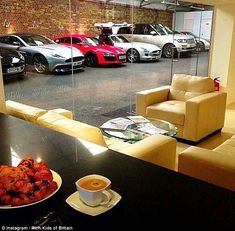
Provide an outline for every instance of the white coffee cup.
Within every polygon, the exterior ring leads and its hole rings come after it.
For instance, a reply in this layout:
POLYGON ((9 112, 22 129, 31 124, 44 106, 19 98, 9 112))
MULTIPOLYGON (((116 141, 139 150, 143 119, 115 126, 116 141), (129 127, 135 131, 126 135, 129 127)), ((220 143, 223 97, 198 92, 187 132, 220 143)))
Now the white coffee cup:
POLYGON ((111 185, 111 181, 107 178, 103 176, 95 174, 91 174, 81 178, 75 182, 76 187, 79 193, 80 199, 86 204, 93 207, 95 206, 108 204, 111 199, 111 194, 109 190, 111 185))

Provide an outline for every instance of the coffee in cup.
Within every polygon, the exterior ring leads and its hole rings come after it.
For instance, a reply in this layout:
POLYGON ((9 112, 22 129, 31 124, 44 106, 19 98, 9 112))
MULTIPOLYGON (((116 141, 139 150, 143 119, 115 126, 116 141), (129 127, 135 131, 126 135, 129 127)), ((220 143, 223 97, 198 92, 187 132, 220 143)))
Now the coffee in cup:
POLYGON ((111 185, 111 181, 107 178, 103 176, 95 174, 91 174, 81 178, 77 181, 76 182, 76 187, 79 193, 80 199, 86 204, 93 207, 95 206, 108 204, 111 198, 111 194, 109 190, 111 185))

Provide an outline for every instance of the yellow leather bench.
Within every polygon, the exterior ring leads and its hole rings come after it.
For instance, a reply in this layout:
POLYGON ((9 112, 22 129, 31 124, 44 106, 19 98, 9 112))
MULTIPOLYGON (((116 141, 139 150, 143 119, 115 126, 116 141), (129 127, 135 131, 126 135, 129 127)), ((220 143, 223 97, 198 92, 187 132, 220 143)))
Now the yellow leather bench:
POLYGON ((150 162, 170 169, 175 170, 176 158, 176 139, 166 136, 158 134, 148 137, 143 140, 137 142, 133 144, 131 144, 120 139, 104 136, 102 132, 99 128, 77 121, 71 119, 72 117, 71 112, 63 109, 46 110, 34 107, 11 101, 6 102, 7 113, 16 117, 30 121, 36 123, 40 125, 66 134, 101 146, 106 147, 113 150, 150 162))
POLYGON ((178 161, 178 171, 187 175, 197 178, 228 189, 235 191, 235 134, 232 137, 213 150, 209 150, 202 148, 192 146, 188 148, 179 154, 178 161))
MULTIPOLYGON (((33 122, 36 122, 37 118, 45 114, 47 111, 46 109, 42 109, 34 106, 31 106, 17 102, 11 100, 7 100, 6 103, 6 113, 13 116, 18 117, 18 118, 33 122)), ((73 119, 73 113, 70 111, 65 109, 59 108, 55 109, 48 110, 57 113, 66 117, 70 119, 73 119)))

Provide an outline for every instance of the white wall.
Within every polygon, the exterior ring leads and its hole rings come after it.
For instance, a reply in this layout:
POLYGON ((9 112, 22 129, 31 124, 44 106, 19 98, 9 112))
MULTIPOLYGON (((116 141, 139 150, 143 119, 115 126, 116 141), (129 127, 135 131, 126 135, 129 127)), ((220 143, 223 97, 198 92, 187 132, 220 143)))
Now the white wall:
POLYGON ((176 20, 173 22, 173 26, 175 22, 175 30, 180 32, 181 31, 189 31, 202 38, 209 39, 210 41, 212 24, 212 19, 213 11, 196 11, 194 12, 176 12, 176 15, 172 18, 176 20))
POLYGON ((235 84, 235 64, 234 66, 235 60, 235 4, 222 4, 215 7, 214 11, 214 15, 212 43, 212 47, 210 51, 209 76, 219 76, 222 87, 222 91, 223 90, 227 92, 227 105, 235 103, 235 92, 234 88, 235 84))

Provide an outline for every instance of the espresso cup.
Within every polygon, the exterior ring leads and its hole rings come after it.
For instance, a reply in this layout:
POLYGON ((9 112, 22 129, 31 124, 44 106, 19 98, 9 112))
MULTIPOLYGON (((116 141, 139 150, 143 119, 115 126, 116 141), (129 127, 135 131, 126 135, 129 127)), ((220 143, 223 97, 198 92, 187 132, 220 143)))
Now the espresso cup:
POLYGON ((81 201, 82 201, 89 206, 96 207, 94 206, 104 205, 108 204, 111 199, 111 194, 109 191, 111 185, 111 181, 107 178, 103 176, 95 174, 91 174, 81 178, 75 182, 76 187, 78 191, 81 201))

